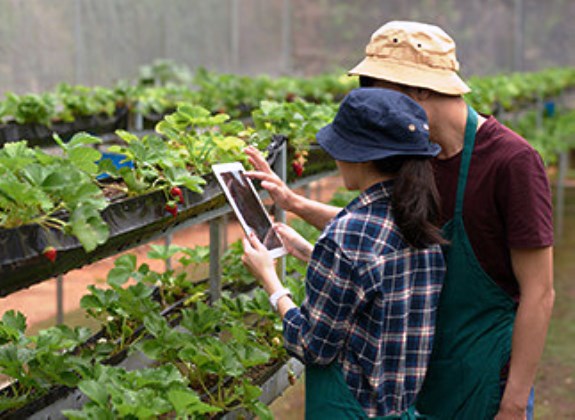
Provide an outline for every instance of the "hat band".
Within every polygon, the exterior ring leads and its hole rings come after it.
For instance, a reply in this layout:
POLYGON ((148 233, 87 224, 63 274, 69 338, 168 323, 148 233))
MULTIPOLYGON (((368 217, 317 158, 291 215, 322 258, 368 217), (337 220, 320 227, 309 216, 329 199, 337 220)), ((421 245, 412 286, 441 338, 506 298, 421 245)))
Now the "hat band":
POLYGON ((421 60, 417 62, 406 60, 399 60, 393 56, 389 54, 375 53, 367 53, 366 56, 375 59, 380 59, 393 62, 393 63, 408 67, 423 68, 431 68, 452 73, 456 73, 458 68, 458 64, 456 63, 454 64, 451 60, 447 59, 436 58, 437 61, 442 61, 442 63, 436 63, 431 60, 421 60))

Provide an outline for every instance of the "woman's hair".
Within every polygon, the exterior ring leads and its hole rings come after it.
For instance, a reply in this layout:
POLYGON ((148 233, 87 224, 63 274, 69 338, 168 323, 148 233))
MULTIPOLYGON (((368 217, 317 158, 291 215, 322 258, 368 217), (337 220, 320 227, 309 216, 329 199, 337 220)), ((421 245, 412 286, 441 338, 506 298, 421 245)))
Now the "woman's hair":
POLYGON ((434 244, 444 244, 448 242, 441 236, 441 231, 439 227, 440 209, 440 197, 434 179, 433 168, 430 158, 424 158, 404 156, 397 156, 375 161, 376 168, 382 173, 396 174, 393 187, 392 204, 395 220, 407 243, 416 248, 424 248, 434 244))

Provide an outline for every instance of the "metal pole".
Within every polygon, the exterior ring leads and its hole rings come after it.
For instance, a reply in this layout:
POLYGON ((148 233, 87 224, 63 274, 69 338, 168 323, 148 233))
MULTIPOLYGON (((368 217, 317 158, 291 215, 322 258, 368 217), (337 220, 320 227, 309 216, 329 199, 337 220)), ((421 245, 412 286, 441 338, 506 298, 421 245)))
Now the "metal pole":
POLYGON ((223 245, 223 232, 225 228, 223 218, 220 216, 210 221, 210 252, 209 285, 211 300, 213 302, 217 300, 221 297, 222 285, 221 286, 222 273, 221 262, 224 250, 223 245))
POLYGON ((557 182, 556 205, 556 231, 557 241, 560 242, 562 238, 563 231, 565 204, 565 180, 567 175, 569 163, 569 151, 564 151, 559 154, 559 160, 557 182))
POLYGON ((524 70, 524 5, 523 0, 515 0, 514 5, 515 16, 514 35, 514 70, 520 72, 524 70))
POLYGON ((283 0, 282 5, 282 39, 283 61, 284 72, 287 74, 292 74, 292 13, 291 0, 283 0))
MULTIPOLYGON (((274 170, 279 177, 285 182, 287 182, 287 142, 284 142, 282 145, 277 158, 274 164, 274 170)), ((284 282, 286 275, 286 260, 285 256, 280 259, 278 266, 278 274, 281 281, 284 282)), ((275 214, 274 214, 276 222, 286 223, 286 212, 278 206, 275 206, 275 214)))
POLYGON ((60 325, 64 323, 63 295, 63 276, 59 275, 56 279, 56 301, 57 299, 56 306, 56 325, 60 325))
POLYGON ((85 84, 86 82, 85 78, 84 63, 84 45, 83 41, 82 20, 81 0, 76 0, 74 3, 74 8, 75 16, 74 21, 75 43, 75 78, 77 84, 85 84))
POLYGON ((240 58, 239 49, 240 32, 239 27, 239 0, 231 0, 231 34, 230 32, 231 40, 231 57, 232 71, 237 72, 239 71, 239 56, 240 58))
MULTIPOLYGON (((168 249, 170 246, 172 242, 172 234, 170 233, 171 234, 167 234, 164 239, 166 249, 168 249)), ((167 258, 165 262, 165 269, 166 271, 170 271, 172 269, 171 258, 167 258)))

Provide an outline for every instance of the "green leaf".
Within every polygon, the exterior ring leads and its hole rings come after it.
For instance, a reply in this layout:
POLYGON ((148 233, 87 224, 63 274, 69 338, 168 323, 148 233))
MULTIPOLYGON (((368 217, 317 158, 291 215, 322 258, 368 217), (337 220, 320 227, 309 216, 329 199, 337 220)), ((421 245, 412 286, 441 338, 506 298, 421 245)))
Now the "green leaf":
POLYGON ((79 132, 72 137, 68 143, 68 148, 75 148, 79 146, 85 146, 98 144, 102 144, 102 140, 99 138, 85 132, 79 132))
POLYGON ((2 319, 2 323, 6 326, 12 328, 17 331, 23 333, 25 332, 27 326, 26 319, 25 315, 20 312, 17 312, 13 310, 9 310, 3 314, 2 319))
POLYGON ((151 340, 147 340, 137 346, 146 356, 153 360, 160 360, 165 348, 158 340, 153 339, 151 340))
POLYGON ((259 401, 257 401, 251 405, 250 406, 251 411, 256 415, 259 420, 274 420, 273 414, 268 406, 259 401))
POLYGON ((137 142, 140 141, 140 138, 134 134, 124 130, 116 130, 115 133, 117 135, 123 140, 127 143, 137 142))
POLYGON ((106 242, 109 236, 109 227, 103 220, 98 210, 91 207, 81 206, 74 210, 71 216, 70 223, 72 233, 76 236, 87 252, 93 251, 97 246, 106 242))
POLYGON ((69 158, 74 165, 89 174, 94 175, 98 172, 98 166, 96 163, 100 158, 101 160, 102 154, 98 150, 90 148, 84 147, 76 147, 78 148, 70 149, 68 154, 69 158))
POLYGON ((108 400, 109 396, 106 390, 105 385, 101 384, 94 380, 85 380, 80 382, 78 386, 81 391, 89 398, 93 401, 99 406, 103 408, 107 408, 108 400))
POLYGON ((177 253, 182 251, 182 247, 174 245, 164 246, 166 245, 157 245, 153 244, 150 246, 150 250, 147 254, 148 258, 161 260, 165 261, 172 257, 177 253))
POLYGON ((120 288, 123 284, 127 282, 133 272, 120 267, 113 267, 108 273, 107 279, 107 283, 111 286, 116 288, 120 288))
POLYGON ((191 390, 187 391, 177 389, 173 389, 168 391, 167 395, 168 399, 172 404, 176 410, 177 414, 184 415, 184 414, 196 416, 203 415, 209 413, 214 413, 222 411, 221 409, 202 402, 197 394, 191 390))

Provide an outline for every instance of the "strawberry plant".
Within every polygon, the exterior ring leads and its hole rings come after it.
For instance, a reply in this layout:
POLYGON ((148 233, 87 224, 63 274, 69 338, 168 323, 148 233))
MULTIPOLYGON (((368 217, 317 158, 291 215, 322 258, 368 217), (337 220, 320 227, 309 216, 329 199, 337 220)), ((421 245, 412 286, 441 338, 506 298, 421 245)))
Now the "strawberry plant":
MULTIPOLYGON (((157 190, 165 190, 168 197, 168 190, 177 185, 182 185, 195 192, 201 193, 205 180, 198 175, 190 172, 191 168, 185 154, 178 148, 156 135, 146 135, 140 139, 135 135, 120 129, 117 133, 126 145, 114 145, 109 148, 109 152, 122 154, 133 163, 133 167, 125 166, 117 169, 108 158, 100 162, 99 169, 101 173, 106 173, 113 178, 121 178, 126 186, 126 192, 131 195, 138 195, 157 190)), ((175 212, 172 208, 169 212, 175 212)))
POLYGON ((94 87, 92 88, 80 85, 73 86, 66 83, 60 83, 56 89, 56 94, 62 108, 57 115, 62 121, 73 121, 76 117, 103 114, 110 116, 115 112, 116 108, 117 96, 114 90, 101 87, 94 87))
POLYGON ((106 281, 109 287, 105 289, 92 285, 88 286, 89 294, 83 296, 80 303, 82 308, 86 310, 87 315, 101 322, 109 340, 117 340, 119 344, 118 350, 122 350, 132 337, 135 329, 149 312, 160 311, 160 304, 153 299, 153 289, 141 281, 151 274, 148 264, 144 264, 138 267, 135 255, 127 254, 116 259, 114 268, 109 271, 106 281), (130 278, 136 280, 134 284, 124 287, 130 278))
POLYGON ((94 360, 98 360, 98 356, 94 354, 82 353, 75 354, 71 353, 75 348, 86 341, 90 335, 88 328, 78 327, 74 329, 61 325, 40 331, 37 336, 26 336, 26 318, 21 314, 10 310, 4 314, 0 323, 0 371, 10 379, 10 393, 5 392, 0 395, 0 409, 5 410, 23 405, 33 393, 37 395, 45 392, 55 384, 70 386, 76 386, 80 379, 89 375, 89 367, 94 360))
POLYGON ((158 367, 129 371, 119 367, 105 366, 98 366, 95 370, 94 379, 85 379, 79 383, 79 389, 91 400, 80 410, 66 410, 62 413, 69 419, 84 419, 147 418, 163 418, 168 415, 180 418, 195 418, 220 411, 218 408, 205 404, 195 392, 189 388, 186 380, 173 365, 165 365, 158 367))
POLYGON ((285 135, 289 140, 289 144, 294 150, 294 158, 291 164, 293 169, 297 176, 302 176, 306 164, 308 151, 310 144, 315 143, 315 136, 319 129, 332 121, 336 112, 337 104, 319 104, 311 103, 298 99, 291 103, 262 101, 260 108, 253 111, 252 115, 257 137, 268 140, 275 135, 285 135))
POLYGON ((2 121, 13 120, 19 124, 36 123, 42 124, 47 126, 51 125, 52 120, 56 114, 56 99, 54 95, 50 93, 40 94, 28 94, 20 96, 8 91, 6 94, 6 99, 2 106, 2 111, 0 117, 2 121))
POLYGON ((101 141, 83 132, 74 136, 70 143, 65 145, 57 138, 63 148, 64 156, 49 155, 38 148, 34 149, 28 148, 26 142, 8 143, 0 150, 0 225, 6 228, 11 228, 29 224, 38 224, 46 228, 54 228, 77 237, 87 251, 93 250, 96 246, 105 242, 108 237, 108 225, 101 219, 100 211, 107 206, 107 202, 100 189, 93 181, 97 167, 93 162, 101 154, 88 145, 101 141), (62 218, 62 212, 68 213, 68 218, 62 218))
POLYGON ((247 158, 243 152, 251 133, 240 121, 230 121, 229 116, 225 114, 212 115, 208 110, 202 107, 188 104, 181 104, 175 113, 168 115, 156 127, 156 131, 167 139, 173 148, 177 150, 188 163, 191 169, 200 174, 211 173, 211 164, 235 161, 242 161, 247 164, 247 158))

